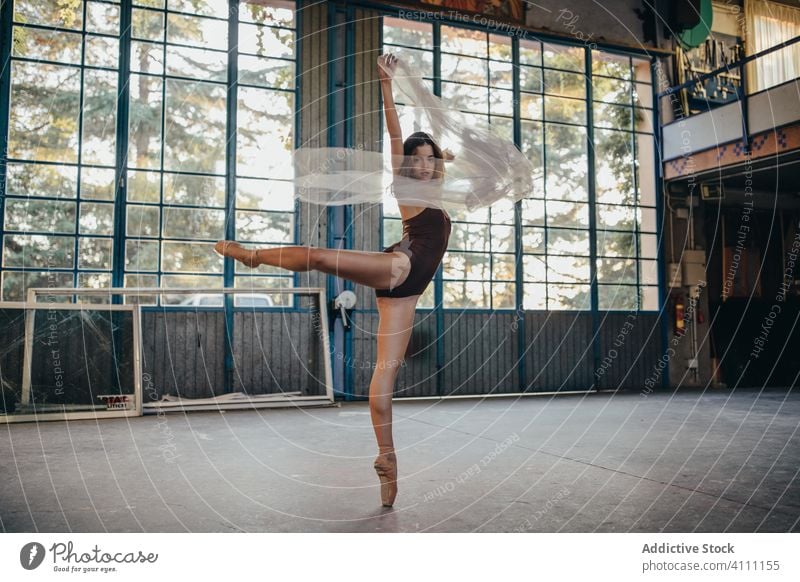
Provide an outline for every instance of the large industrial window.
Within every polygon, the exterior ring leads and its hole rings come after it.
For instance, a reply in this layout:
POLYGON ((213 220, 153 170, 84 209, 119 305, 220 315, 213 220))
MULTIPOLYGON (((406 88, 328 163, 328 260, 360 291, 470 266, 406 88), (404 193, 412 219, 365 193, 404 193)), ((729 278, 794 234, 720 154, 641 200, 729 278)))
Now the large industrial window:
MULTIPOLYGON (((520 253, 517 257, 514 207, 498 205, 473 212, 452 213, 453 232, 443 264, 442 303, 445 308, 516 308, 517 283, 522 285, 522 308, 537 310, 591 310, 592 292, 596 285, 598 309, 658 309, 654 160, 652 127, 650 61, 618 56, 577 47, 503 36, 455 27, 386 17, 384 21, 384 50, 403 54, 432 76, 436 66, 440 71, 440 95, 456 102, 461 110, 498 126, 513 140, 515 122, 519 122, 519 147, 534 165, 534 187, 528 198, 520 202, 520 253), (512 42, 518 43, 518 62, 513 59, 512 42), (519 96, 514 96, 514 80, 519 83, 519 96), (434 32, 441 42, 434 47, 434 32), (587 59, 593 64, 587 72, 587 59)), ((391 209, 384 219, 384 243, 388 244, 400 237, 399 215, 391 209)), ((421 130, 407 114, 403 132, 421 130)), ((426 292, 424 308, 433 304, 432 284, 426 292)))
POLYGON ((68 286, 101 287, 110 285, 112 265, 118 69, 120 7, 118 2, 52 2, 18 0, 14 2, 10 72, 11 76, 4 218, 2 226, 2 299, 22 300, 29 286, 45 287, 68 286))
MULTIPOLYGON (((214 241, 225 238, 233 223, 237 239, 262 246, 294 241, 294 203, 288 175, 294 131, 295 97, 294 3, 285 1, 171 0, 133 0, 127 15, 118 1, 44 1, 14 0, 8 157, 2 251, 2 298, 21 299, 27 286, 108 287, 116 274, 125 286, 210 287, 229 285, 257 289, 267 306, 291 300, 290 296, 264 293, 271 288, 292 285, 292 273, 265 268, 237 270, 232 281, 224 281, 222 259, 212 251, 214 241), (236 144, 235 182, 230 179, 231 162, 228 158, 229 120, 235 120, 236 144), (230 92, 229 54, 234 55, 239 78, 234 92, 230 92), (129 99, 117 109, 117 87, 128 85, 129 99), (130 21, 130 42, 120 48, 122 22, 130 21), (119 52, 129 57, 129 77, 120 67, 119 52), (227 212, 228 191, 234 185, 232 210, 227 212), (120 115, 127 115, 127 128, 117 128, 120 115), (128 137, 118 157, 119 136, 128 137), (229 35, 230 20, 238 23, 235 34, 229 35), (115 211, 124 218, 115 231, 115 211)), ((187 301, 195 305, 221 305, 221 296, 188 298, 177 295, 166 303, 187 301)))

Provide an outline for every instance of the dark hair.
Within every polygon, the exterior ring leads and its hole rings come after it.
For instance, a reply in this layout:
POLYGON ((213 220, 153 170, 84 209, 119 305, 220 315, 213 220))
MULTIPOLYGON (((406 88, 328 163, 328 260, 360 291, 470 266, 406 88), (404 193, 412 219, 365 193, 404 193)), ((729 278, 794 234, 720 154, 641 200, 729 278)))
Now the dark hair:
POLYGON ((403 161, 399 170, 399 174, 406 177, 412 177, 412 173, 411 158, 418 147, 425 145, 429 145, 432 147, 436 161, 434 173, 434 179, 440 179, 444 177, 444 157, 441 149, 427 132, 418 131, 410 135, 403 143, 403 161))

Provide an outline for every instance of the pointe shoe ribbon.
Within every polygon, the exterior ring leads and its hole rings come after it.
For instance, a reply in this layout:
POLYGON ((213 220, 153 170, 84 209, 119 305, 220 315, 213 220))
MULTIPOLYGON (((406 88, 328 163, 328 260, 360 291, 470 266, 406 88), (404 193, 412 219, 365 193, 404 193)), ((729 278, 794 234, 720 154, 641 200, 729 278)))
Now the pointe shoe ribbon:
POLYGON ((393 504, 397 493, 397 466, 395 452, 386 452, 378 455, 375 460, 374 464, 374 468, 380 479, 382 505, 390 508, 393 504))

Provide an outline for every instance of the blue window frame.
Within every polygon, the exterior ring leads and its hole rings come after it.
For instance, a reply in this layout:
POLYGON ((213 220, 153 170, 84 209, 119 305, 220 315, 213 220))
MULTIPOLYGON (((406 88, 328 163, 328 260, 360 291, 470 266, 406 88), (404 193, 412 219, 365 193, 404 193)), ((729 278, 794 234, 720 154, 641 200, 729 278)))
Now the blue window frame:
MULTIPOLYGON (((238 239, 263 246, 286 244, 294 241, 294 202, 286 171, 293 144, 296 93, 294 1, 257 2, 218 0, 149 0, 63 2, 14 0, 12 21, 2 24, 11 28, 8 133, 2 232, 2 299, 19 300, 29 286, 109 287, 115 279, 127 286, 198 287, 245 286, 263 294, 269 305, 292 305, 292 295, 267 294, 270 288, 292 286, 293 276, 263 267, 224 275, 222 259, 212 252, 213 243, 230 233, 230 222, 238 239), (117 109, 119 87, 127 87, 128 98, 117 109), (226 147, 235 123, 235 155, 226 147), (123 142, 124 162, 118 162, 118 141, 123 142), (115 233, 115 214, 125 216, 115 233), (125 22, 130 22, 130 33, 120 34, 125 22)), ((165 304, 186 301, 186 296, 164 297, 165 304)))
MULTIPOLYGON (((514 309, 519 295, 522 309, 561 310, 591 310, 593 289, 597 289, 598 309, 658 310, 657 242, 652 94, 650 60, 577 46, 503 36, 447 24, 384 17, 384 51, 398 51, 424 72, 438 92, 466 113, 501 125, 513 140, 515 123, 519 127, 517 144, 534 165, 534 189, 528 198, 519 202, 519 212, 501 206, 453 215, 453 233, 440 276, 443 308, 514 309)), ((384 217, 384 245, 400 238, 399 214, 390 207, 384 217)), ((404 133, 422 129, 414 126, 411 114, 399 107, 404 133)), ((420 302, 420 307, 433 307, 432 284, 420 302)))

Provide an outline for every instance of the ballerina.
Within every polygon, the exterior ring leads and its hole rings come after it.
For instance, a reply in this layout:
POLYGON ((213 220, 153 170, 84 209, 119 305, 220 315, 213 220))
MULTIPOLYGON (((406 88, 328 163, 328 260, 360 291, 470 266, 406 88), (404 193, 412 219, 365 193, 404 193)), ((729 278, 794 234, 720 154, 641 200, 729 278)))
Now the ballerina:
MULTIPOLYGON (((380 481, 382 505, 392 507, 397 494, 397 463, 392 434, 392 397, 399 368, 403 361, 411 335, 417 302, 432 279, 446 250, 451 230, 450 218, 443 208, 398 204, 404 232, 402 240, 379 252, 328 249, 305 246, 290 246, 268 249, 247 249, 234 241, 218 241, 214 250, 224 256, 232 258, 251 268, 264 264, 298 272, 316 270, 375 289, 379 321, 377 337, 377 360, 369 387, 370 413, 379 451, 373 465, 380 481)), ((429 134, 422 132, 414 133, 404 140, 392 92, 392 74, 398 62, 394 55, 388 54, 379 58, 378 71, 384 102, 384 112, 390 140, 393 175, 401 179, 420 181, 419 185, 440 183, 444 176, 444 161, 455 158, 448 150, 443 151, 429 134)))

